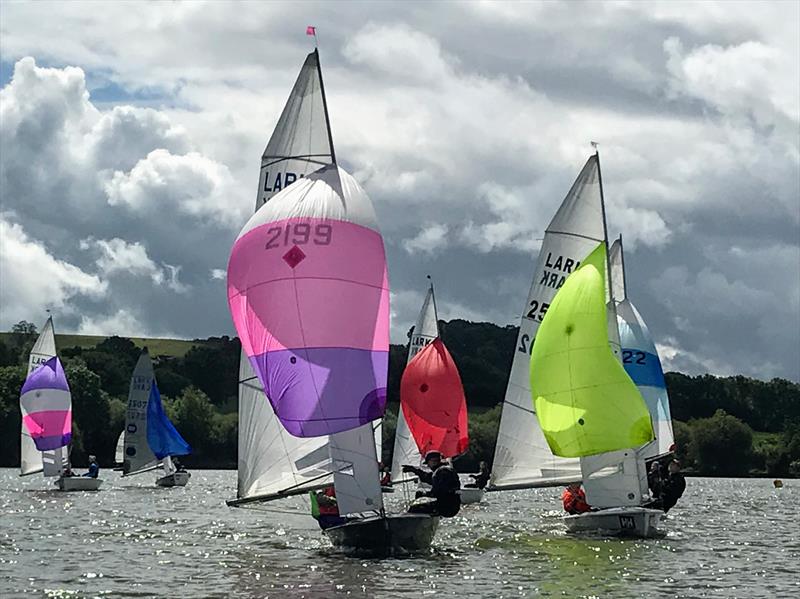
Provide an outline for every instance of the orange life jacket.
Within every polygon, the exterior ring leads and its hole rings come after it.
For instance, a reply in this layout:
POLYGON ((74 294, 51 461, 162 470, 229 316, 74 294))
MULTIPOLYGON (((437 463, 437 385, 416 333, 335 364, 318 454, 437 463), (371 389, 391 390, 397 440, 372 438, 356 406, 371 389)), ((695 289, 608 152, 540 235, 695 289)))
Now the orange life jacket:
POLYGON ((567 488, 562 492, 562 501, 564 510, 571 514, 577 514, 589 511, 591 509, 586 501, 584 492, 581 488, 574 492, 567 488))

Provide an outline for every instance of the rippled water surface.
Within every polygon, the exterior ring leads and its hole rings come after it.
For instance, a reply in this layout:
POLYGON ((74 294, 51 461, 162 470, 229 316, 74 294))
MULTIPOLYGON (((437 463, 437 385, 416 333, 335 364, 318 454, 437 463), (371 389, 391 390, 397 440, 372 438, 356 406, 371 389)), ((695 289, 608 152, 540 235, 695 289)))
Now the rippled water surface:
MULTIPOLYGON (((416 597, 435 596, 488 597, 590 596, 605 597, 800 597, 800 480, 785 481, 784 489, 774 489, 771 480, 689 479, 687 494, 666 520, 667 537, 659 540, 629 541, 567 536, 558 512, 558 489, 487 494, 482 504, 463 508, 459 517, 442 522, 430 556, 407 559, 364 560, 344 557, 334 553, 309 515, 304 498, 271 503, 257 509, 231 509, 223 504, 235 488, 235 471, 196 471, 186 489, 155 489, 152 473, 122 480, 116 472, 104 471, 105 485, 99 493, 58 493, 40 476, 18 478, 15 470, 0 469, 0 596, 223 597, 416 597)), ((389 502, 403 500, 399 492, 389 502)))

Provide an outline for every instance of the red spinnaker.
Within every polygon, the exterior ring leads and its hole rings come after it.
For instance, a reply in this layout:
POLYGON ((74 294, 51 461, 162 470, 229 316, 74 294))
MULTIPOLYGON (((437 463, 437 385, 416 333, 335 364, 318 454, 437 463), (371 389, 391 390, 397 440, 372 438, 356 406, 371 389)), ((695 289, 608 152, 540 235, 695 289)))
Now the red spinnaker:
POLYGON ((437 338, 417 354, 407 366, 401 380, 401 405, 410 430, 420 452, 424 456, 427 451, 439 450, 445 458, 455 457, 466 451, 469 442, 468 433, 466 401, 460 377, 454 361, 441 340, 437 338))

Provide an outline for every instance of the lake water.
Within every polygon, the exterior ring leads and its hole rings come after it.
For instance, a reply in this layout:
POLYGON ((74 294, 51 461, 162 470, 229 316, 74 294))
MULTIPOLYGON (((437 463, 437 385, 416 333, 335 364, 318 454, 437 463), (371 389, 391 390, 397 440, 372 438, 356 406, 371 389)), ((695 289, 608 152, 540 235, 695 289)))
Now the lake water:
MULTIPOLYGON (((464 507, 457 518, 442 521, 430 556, 405 559, 368 560, 349 558, 334 553, 309 515, 304 498, 266 504, 261 509, 232 509, 223 504, 234 492, 236 474, 232 471, 196 471, 185 489, 154 488, 154 473, 122 480, 117 472, 102 471, 106 483, 99 493, 58 493, 40 475, 20 479, 13 469, 0 469, 0 596, 6 597, 288 597, 327 598, 343 596, 392 598, 438 596, 481 597, 800 597, 800 480, 786 480, 784 489, 774 489, 770 479, 689 479, 686 495, 665 521, 666 539, 639 541, 566 536, 560 518, 557 489, 486 494, 483 504, 464 507)), ((402 501, 402 493, 395 493, 389 503, 402 501)))

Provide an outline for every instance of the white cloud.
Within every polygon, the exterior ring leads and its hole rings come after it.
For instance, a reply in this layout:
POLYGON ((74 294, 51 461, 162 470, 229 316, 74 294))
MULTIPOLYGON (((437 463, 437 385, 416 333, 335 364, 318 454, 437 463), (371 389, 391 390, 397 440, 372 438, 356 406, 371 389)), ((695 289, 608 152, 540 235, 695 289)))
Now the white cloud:
POLYGON ((412 254, 420 252, 427 253, 432 253, 446 245, 449 229, 446 225, 440 224, 432 224, 423 227, 415 237, 403 241, 403 246, 408 253, 412 254))
POLYGON ((108 284, 96 276, 85 272, 76 266, 53 255, 39 242, 29 237, 19 224, 11 222, 8 215, 0 214, 0 304, 2 308, 0 322, 4 328, 22 319, 36 321, 41 319, 45 309, 72 311, 70 303, 78 295, 97 299, 106 295, 108 284))
POLYGON ((210 276, 212 280, 226 280, 227 276, 227 271, 223 269, 215 268, 210 270, 210 276))
POLYGON ((182 156, 174 155, 162 148, 151 152, 136 164, 130 172, 115 171, 113 178, 105 185, 110 205, 125 205, 134 211, 145 212, 157 218, 160 213, 175 209, 180 213, 206 221, 220 222, 232 227, 242 223, 244 214, 229 205, 225 200, 230 196, 233 185, 229 169, 197 153, 190 153, 182 156))
POLYGON ((121 273, 137 276, 142 275, 149 276, 156 285, 164 281, 164 273, 148 255, 145 247, 139 242, 129 243, 119 238, 115 238, 108 240, 98 240, 90 237, 80 241, 80 249, 85 250, 99 250, 100 256, 94 261, 101 273, 105 276, 121 273))
POLYGON ((112 314, 91 316, 82 316, 77 330, 78 334, 89 335, 115 335, 131 337, 148 337, 153 335, 153 331, 144 326, 134 314, 125 309, 121 309, 112 314))
POLYGON ((776 124, 776 116, 785 117, 795 122, 800 121, 800 108, 797 89, 787 85, 776 76, 776 71, 782 57, 780 51, 761 42, 749 41, 736 45, 725 47, 709 44, 685 52, 679 38, 671 37, 664 42, 664 49, 668 56, 667 67, 672 77, 669 83, 673 94, 683 94, 701 99, 726 114, 752 114, 762 126, 776 124))

